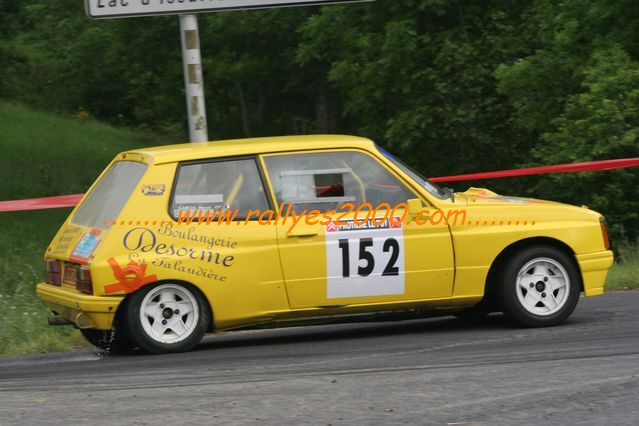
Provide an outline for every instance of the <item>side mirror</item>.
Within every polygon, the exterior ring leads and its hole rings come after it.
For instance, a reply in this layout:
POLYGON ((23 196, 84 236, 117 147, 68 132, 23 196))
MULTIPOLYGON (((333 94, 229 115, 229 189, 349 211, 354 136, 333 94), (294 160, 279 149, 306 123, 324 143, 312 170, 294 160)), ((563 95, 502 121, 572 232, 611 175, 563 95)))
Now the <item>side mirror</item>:
POLYGON ((421 200, 416 198, 414 199, 409 199, 407 200, 408 210, 408 215, 412 218, 413 218, 419 214, 424 208, 421 200))

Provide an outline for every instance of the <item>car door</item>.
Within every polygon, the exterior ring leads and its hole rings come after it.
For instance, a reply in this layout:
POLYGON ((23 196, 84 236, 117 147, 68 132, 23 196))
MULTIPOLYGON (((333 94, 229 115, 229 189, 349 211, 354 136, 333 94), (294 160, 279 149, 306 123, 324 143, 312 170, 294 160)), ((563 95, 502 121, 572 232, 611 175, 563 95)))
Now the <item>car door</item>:
MULTIPOLYGON (((174 244, 176 255, 186 243, 191 249, 179 258, 179 267, 199 274, 196 278, 199 287, 212 302, 217 327, 229 327, 247 320, 269 318, 271 313, 288 309, 288 302, 283 282, 276 242, 276 227, 262 225, 254 218, 248 217, 250 211, 266 211, 270 206, 256 157, 234 157, 185 162, 179 166, 170 206, 171 215, 177 222, 161 227, 157 237, 164 247, 174 244)), ((163 263, 171 262, 171 258, 159 259, 163 263)))
POLYGON ((395 221, 390 217, 400 217, 404 212, 402 207, 393 209, 398 204, 419 196, 384 164, 367 152, 356 150, 324 150, 308 152, 265 155, 261 157, 274 200, 285 216, 277 224, 277 241, 289 302, 292 308, 305 308, 424 300, 450 297, 452 293, 454 265, 451 237, 446 224, 420 225, 395 221), (346 203, 352 203, 353 209, 341 207, 346 203), (285 217, 290 203, 290 215, 285 217))

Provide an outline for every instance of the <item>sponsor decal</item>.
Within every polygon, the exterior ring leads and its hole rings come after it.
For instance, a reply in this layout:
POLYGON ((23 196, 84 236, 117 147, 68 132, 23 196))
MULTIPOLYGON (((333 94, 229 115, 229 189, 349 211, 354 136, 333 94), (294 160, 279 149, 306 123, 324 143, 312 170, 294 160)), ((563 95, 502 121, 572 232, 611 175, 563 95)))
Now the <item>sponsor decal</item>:
POLYGON ((88 232, 83 235, 83 236, 76 245, 69 259, 74 262, 82 263, 86 263, 94 251, 97 246, 99 242, 99 237, 101 230, 93 228, 88 232))
MULTIPOLYGON (((130 251, 138 251, 142 253, 149 253, 161 256, 170 256, 178 258, 185 258, 193 260, 216 264, 228 267, 232 265, 235 259, 233 255, 224 254, 216 250, 212 250, 212 244, 209 249, 171 243, 160 242, 155 234, 151 229, 143 227, 136 227, 127 232, 124 236, 123 241, 123 246, 130 251)), ((196 234, 191 234, 195 239, 199 236, 196 234)))
POLYGON ((127 294, 132 293, 144 285, 157 281, 157 277, 156 274, 146 275, 147 264, 138 263, 132 260, 125 266, 121 267, 113 257, 112 257, 107 260, 117 281, 116 283, 110 284, 105 286, 105 292, 106 294, 123 291, 127 294))
POLYGON ((137 259, 140 264, 156 266, 169 271, 189 274, 194 276, 208 279, 214 281, 224 282, 227 280, 227 276, 221 274, 212 269, 200 265, 194 266, 185 265, 183 260, 177 260, 173 258, 165 257, 159 257, 148 259, 141 257, 136 253, 129 253, 129 259, 137 259))
POLYGON ((141 192, 146 196, 160 196, 164 194, 166 188, 165 184, 146 184, 141 186, 141 192))
POLYGON ((395 218, 382 220, 374 218, 364 221, 347 220, 340 224, 333 222, 326 225, 327 293, 326 299, 404 294, 405 290, 404 247, 402 222, 395 218))
POLYGON ((326 225, 326 232, 338 232, 339 230, 339 229, 338 225, 334 222, 330 222, 330 223, 326 225))
POLYGON ((174 272, 183 273, 205 278, 214 281, 225 282, 227 278, 225 271, 232 267, 235 261, 235 255, 231 254, 237 246, 237 242, 229 238, 219 238, 209 234, 199 234, 194 227, 186 228, 175 228, 170 224, 166 224, 154 230, 144 227, 137 227, 130 230, 123 237, 122 244, 129 252, 129 259, 137 265, 151 265, 174 272), (177 241, 169 241, 163 240, 162 236, 178 239, 177 241), (180 240, 186 241, 182 244, 180 240))
POLYGON ((335 221, 328 223, 325 228, 327 232, 361 231, 379 229, 402 228, 401 217, 397 217, 392 219, 385 219, 381 220, 376 218, 358 221, 351 219, 347 219, 339 222, 335 221))
POLYGON ((78 234, 82 234, 82 229, 79 227, 71 225, 67 225, 53 245, 53 251, 49 254, 54 255, 65 255, 70 249, 72 242, 77 239, 78 234))

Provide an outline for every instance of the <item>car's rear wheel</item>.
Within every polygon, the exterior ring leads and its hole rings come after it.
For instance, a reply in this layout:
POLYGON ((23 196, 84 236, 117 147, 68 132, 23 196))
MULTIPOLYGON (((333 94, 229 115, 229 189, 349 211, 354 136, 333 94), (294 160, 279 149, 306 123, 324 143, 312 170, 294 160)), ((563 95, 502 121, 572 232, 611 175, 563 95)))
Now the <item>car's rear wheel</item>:
POLYGON ((505 315, 521 325, 532 327, 551 326, 559 324, 566 320, 574 310, 578 302, 581 286, 580 274, 572 258, 564 252, 553 247, 535 246, 520 251, 513 256, 505 265, 501 271, 499 294, 501 307, 505 315))
POLYGON ((131 296, 126 307, 126 322, 132 338, 142 349, 152 353, 163 353, 188 351, 200 342, 209 326, 211 315, 207 304, 197 290, 190 286, 171 283, 163 283, 144 287, 131 296))

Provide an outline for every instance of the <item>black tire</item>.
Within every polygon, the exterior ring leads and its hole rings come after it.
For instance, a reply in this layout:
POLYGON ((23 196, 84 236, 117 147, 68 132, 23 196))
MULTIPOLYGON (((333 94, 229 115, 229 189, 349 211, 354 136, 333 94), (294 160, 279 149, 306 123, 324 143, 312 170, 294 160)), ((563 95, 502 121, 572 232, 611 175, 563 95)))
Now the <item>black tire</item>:
POLYGON ((80 329, 80 330, 85 339, 97 348, 110 353, 117 354, 130 353, 136 346, 124 331, 119 326, 114 326, 112 330, 80 329))
MULTIPOLYGON (((132 340, 143 350, 154 354, 184 352, 190 350, 199 343, 210 326, 211 314, 208 304, 197 290, 193 286, 173 283, 160 283, 146 286, 130 296, 126 305, 123 317, 132 340), (168 319, 166 329, 160 338, 170 338, 172 334, 177 335, 170 327, 170 321, 179 319, 184 324, 184 320, 191 321, 191 327, 185 327, 186 331, 179 341, 171 342, 164 342, 153 336, 152 331, 147 331, 148 327, 152 327, 156 320, 151 317, 144 316, 145 326, 141 313, 145 300, 158 306, 158 312, 164 312, 172 310, 168 319), (147 296, 151 297, 155 294, 172 288, 183 295, 187 295, 188 299, 179 301, 194 301, 197 308, 190 314, 179 313, 172 307, 161 305, 159 300, 155 302, 157 296, 147 300, 147 296), (192 318, 187 317, 194 314, 192 318)), ((168 300, 167 305, 174 302, 168 300)), ((176 296, 175 301, 180 298, 176 296)))
POLYGON ((573 312, 578 302, 581 289, 581 275, 573 257, 556 248, 548 246, 531 246, 515 253, 511 258, 506 260, 498 273, 498 298, 500 306, 506 317, 520 325, 528 327, 536 327, 555 326, 565 321, 573 312), (526 276, 529 283, 520 285, 517 280, 521 269, 532 263, 544 264, 548 273, 537 273, 535 268, 528 269, 522 276, 526 276), (568 288, 561 293, 549 286, 558 275, 553 273, 553 269, 567 276, 566 281, 568 288), (539 302, 533 307, 529 302, 527 309, 520 297, 527 301, 528 291, 532 291, 531 298, 539 298, 539 302), (551 308, 550 301, 557 302, 556 307, 551 308), (542 259, 549 259, 556 264, 549 263, 542 259), (543 276, 549 276, 545 283, 543 276), (543 310, 548 312, 536 313, 543 310), (562 270, 555 265, 560 265, 562 270), (559 301, 556 296, 561 296, 559 301))

